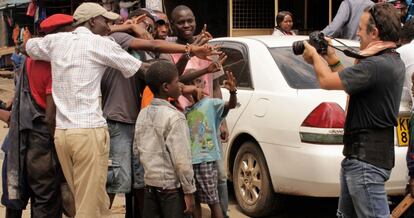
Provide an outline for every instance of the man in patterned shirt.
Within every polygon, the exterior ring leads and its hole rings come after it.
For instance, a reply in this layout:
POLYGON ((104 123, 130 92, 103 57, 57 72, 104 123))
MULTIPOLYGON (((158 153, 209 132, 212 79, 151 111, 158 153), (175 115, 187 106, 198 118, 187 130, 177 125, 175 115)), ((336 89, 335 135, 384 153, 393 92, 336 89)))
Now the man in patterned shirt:
POLYGON ((55 143, 57 154, 69 186, 75 197, 76 211, 76 217, 84 218, 99 218, 108 215, 109 201, 105 188, 107 176, 109 142, 109 138, 106 121, 102 115, 100 104, 100 83, 105 70, 109 67, 120 70, 124 77, 132 77, 143 64, 130 55, 115 42, 105 36, 110 32, 109 23, 118 19, 120 15, 107 11, 96 3, 87 2, 80 5, 76 10, 73 15, 77 27, 72 33, 58 33, 39 38, 30 39, 26 45, 26 52, 32 58, 51 62, 52 70, 52 94, 56 104, 56 120, 55 143))

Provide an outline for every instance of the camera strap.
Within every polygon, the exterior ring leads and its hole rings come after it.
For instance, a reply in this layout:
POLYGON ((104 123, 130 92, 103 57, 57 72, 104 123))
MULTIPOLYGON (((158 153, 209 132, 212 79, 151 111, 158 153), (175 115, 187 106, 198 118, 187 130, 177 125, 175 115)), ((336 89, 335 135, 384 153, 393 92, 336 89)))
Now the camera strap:
POLYGON ((357 59, 363 59, 367 57, 368 56, 365 56, 358 54, 358 52, 353 49, 340 41, 335 38, 331 38, 334 40, 338 42, 347 48, 345 49, 341 49, 335 46, 328 44, 328 46, 329 46, 339 51, 340 51, 346 55, 346 56, 357 59))
POLYGON ((393 48, 393 45, 389 45, 391 43, 385 42, 383 43, 386 44, 388 43, 389 44, 384 46, 386 48, 381 48, 384 50, 381 50, 371 55, 362 55, 354 49, 346 45, 346 44, 335 38, 331 38, 334 40, 347 48, 345 49, 341 49, 335 46, 327 44, 329 45, 327 46, 333 47, 333 48, 342 52, 347 56, 353 58, 360 59, 364 59, 371 56, 378 55, 385 53, 396 53, 395 48, 393 48))

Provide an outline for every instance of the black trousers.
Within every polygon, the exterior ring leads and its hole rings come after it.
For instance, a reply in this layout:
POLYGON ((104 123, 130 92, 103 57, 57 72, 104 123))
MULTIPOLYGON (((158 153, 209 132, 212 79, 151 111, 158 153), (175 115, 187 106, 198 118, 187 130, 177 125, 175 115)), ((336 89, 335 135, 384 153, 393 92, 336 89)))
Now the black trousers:
POLYGON ((188 216, 184 214, 185 207, 184 198, 182 191, 170 192, 161 192, 157 189, 152 187, 145 187, 144 202, 143 218, 167 218, 171 217, 178 218, 184 218, 188 216))
POLYGON ((54 141, 50 134, 46 133, 41 133, 34 131, 28 131, 27 140, 27 149, 25 162, 26 178, 31 201, 31 218, 57 218, 62 216, 62 202, 60 186, 63 176, 55 149, 54 145, 54 141))

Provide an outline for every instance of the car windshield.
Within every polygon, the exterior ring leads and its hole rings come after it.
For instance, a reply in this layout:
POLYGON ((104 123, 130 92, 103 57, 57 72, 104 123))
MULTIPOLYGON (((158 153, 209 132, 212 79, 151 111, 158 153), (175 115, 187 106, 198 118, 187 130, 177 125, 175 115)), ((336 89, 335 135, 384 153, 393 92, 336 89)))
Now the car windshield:
MULTIPOLYGON (((278 66, 289 86, 296 89, 316 89, 320 88, 319 84, 312 66, 306 63, 301 55, 295 56, 292 51, 292 47, 276 47, 274 48, 269 48, 270 53, 278 66)), ((341 52, 335 51, 344 66, 347 67, 353 64, 354 59, 346 56, 341 52)), ((345 49, 344 47, 340 47, 338 48, 345 49)))

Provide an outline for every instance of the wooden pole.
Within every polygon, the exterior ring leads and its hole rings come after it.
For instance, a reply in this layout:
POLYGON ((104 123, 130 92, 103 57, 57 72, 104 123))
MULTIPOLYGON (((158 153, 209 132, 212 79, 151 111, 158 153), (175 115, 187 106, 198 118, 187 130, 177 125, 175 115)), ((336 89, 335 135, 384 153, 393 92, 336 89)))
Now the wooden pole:
POLYGON ((398 204, 396 208, 392 211, 391 218, 399 218, 414 202, 414 198, 411 197, 411 194, 407 194, 403 200, 398 204))
POLYGON ((233 0, 228 0, 228 30, 229 30, 228 34, 231 38, 233 35, 233 0))
MULTIPOLYGON (((275 9, 274 8, 275 13, 274 20, 276 21, 276 17, 279 11, 279 0, 276 0, 274 1, 275 9)), ((276 27, 276 22, 275 24, 276 27)))
POLYGON ((304 5, 304 9, 305 7, 304 12, 304 29, 307 30, 308 26, 308 0, 305 0, 304 5))
POLYGON ((331 23, 332 19, 332 6, 333 8, 332 0, 329 0, 329 13, 328 20, 329 18, 328 23, 328 24, 331 23))

